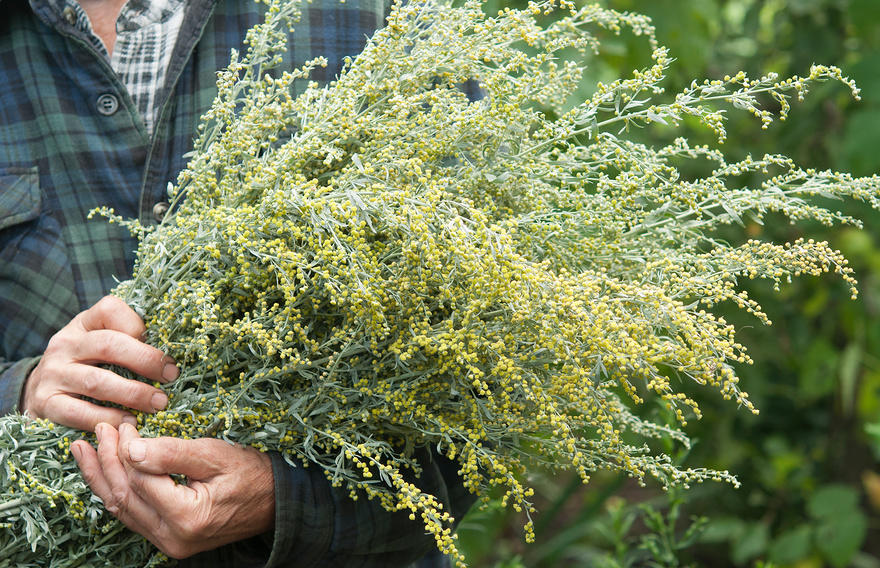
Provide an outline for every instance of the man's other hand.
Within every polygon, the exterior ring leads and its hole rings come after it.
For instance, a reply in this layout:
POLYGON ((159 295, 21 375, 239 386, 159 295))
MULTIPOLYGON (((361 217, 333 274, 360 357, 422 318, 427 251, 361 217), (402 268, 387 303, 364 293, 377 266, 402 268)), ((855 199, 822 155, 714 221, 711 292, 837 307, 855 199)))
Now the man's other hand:
POLYGON ((172 438, 141 438, 133 426, 124 423, 117 430, 108 424, 99 424, 96 431, 99 441, 97 451, 84 440, 73 442, 71 448, 86 481, 108 510, 134 531, 144 536, 169 557, 181 558, 270 531, 274 524, 274 480, 270 457, 253 449, 210 438, 187 440, 172 438), (169 474, 186 475, 187 484, 178 484, 169 474))

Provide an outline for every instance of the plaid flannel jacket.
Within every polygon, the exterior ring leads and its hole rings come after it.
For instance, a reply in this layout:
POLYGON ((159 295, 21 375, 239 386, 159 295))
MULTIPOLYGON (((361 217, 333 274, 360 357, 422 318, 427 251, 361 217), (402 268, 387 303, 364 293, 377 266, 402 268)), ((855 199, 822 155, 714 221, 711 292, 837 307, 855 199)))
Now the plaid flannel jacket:
MULTIPOLYGON (((244 31, 261 20, 260 5, 248 0, 191 0, 168 71, 166 84, 158 95, 159 111, 154 133, 149 137, 133 102, 107 62, 73 25, 44 6, 19 0, 0 0, 4 15, 0 22, 0 413, 15 411, 26 376, 37 362, 49 338, 79 312, 92 305, 132 271, 135 242, 125 230, 102 219, 87 220, 90 209, 108 204, 123 216, 154 224, 153 208, 165 199, 166 186, 184 166, 184 154, 191 149, 196 123, 215 95, 215 72, 228 63, 231 48, 241 49, 244 31)), ((180 563, 192 567, 254 566, 347 567, 446 566, 446 559, 435 553, 421 525, 402 514, 390 514, 370 500, 350 501, 346 492, 332 489, 316 468, 292 468, 273 455, 276 496, 275 532, 204 553, 180 563)), ((344 56, 358 54, 368 36, 384 21, 385 0, 317 1, 304 5, 304 15, 292 37, 289 56, 293 65, 322 54, 330 63, 315 79, 325 81, 337 74, 344 56)), ((460 519, 472 501, 458 481, 455 464, 426 452, 421 486, 444 500, 455 517, 460 519)))

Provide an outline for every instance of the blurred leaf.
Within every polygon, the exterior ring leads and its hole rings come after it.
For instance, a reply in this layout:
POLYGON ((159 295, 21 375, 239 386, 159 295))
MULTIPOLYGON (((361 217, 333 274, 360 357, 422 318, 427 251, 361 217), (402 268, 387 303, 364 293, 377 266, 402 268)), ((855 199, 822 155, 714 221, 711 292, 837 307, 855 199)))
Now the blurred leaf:
POLYGON ((838 234, 838 241, 840 250, 844 253, 851 262, 856 261, 864 265, 868 259, 877 254, 877 250, 875 245, 873 236, 870 232, 853 228, 847 228, 841 230, 838 234))
POLYGON ((845 566, 863 543, 867 528, 867 520, 858 507, 859 495, 858 491, 852 487, 841 485, 828 485, 816 492, 808 501, 807 508, 811 516, 819 520, 816 530, 816 539, 818 547, 827 561, 837 568, 845 566))
POLYGON ((856 37, 861 37, 867 40, 880 40, 880 28, 877 24, 880 20, 880 4, 875 0, 850 0, 849 5, 847 9, 850 15, 856 37))
MULTIPOLYGON (((872 419, 880 414, 880 372, 867 370, 862 375, 856 400, 859 417, 863 419, 872 419)), ((880 444, 877 448, 880 449, 880 444)))
POLYGON ((828 485, 818 490, 810 499, 807 504, 807 509, 810 515, 816 519, 835 518, 859 514, 858 507, 859 496, 857 491, 851 487, 842 485, 828 485))
POLYGON ((691 522, 692 523, 687 529, 684 534, 679 540, 677 544, 677 549, 685 549, 691 546, 700 540, 710 523, 710 519, 706 517, 692 517, 691 522))
POLYGON ((500 535, 509 522, 511 516, 507 510, 501 507, 500 501, 494 500, 484 507, 474 506, 461 521, 456 532, 462 549, 467 551, 467 555, 471 565, 476 565, 480 561, 492 556, 492 552, 497 552, 500 535))
POLYGON ((526 565, 522 561, 522 559, 518 556, 495 564, 496 568, 526 568, 526 565))
POLYGON ((867 521, 863 514, 856 510, 848 514, 831 517, 821 523, 816 530, 817 545, 827 561, 837 568, 841 568, 847 565, 852 557, 860 548, 865 538, 867 527, 867 521))
POLYGON ((779 435, 768 437, 764 444, 764 451, 765 461, 760 472, 765 485, 771 488, 788 488, 791 484, 791 478, 794 472, 802 467, 806 457, 802 451, 791 448, 788 442, 779 435))
POLYGON ((813 295, 802 304, 801 309, 804 315, 812 317, 819 315, 826 309, 829 299, 829 290, 825 287, 820 287, 815 289, 813 295))
POLYGON ((849 120, 843 134, 843 144, 839 147, 840 159, 843 167, 852 171, 858 175, 867 175, 876 170, 878 159, 876 148, 876 134, 880 129, 880 109, 867 107, 862 107, 854 112, 849 120))
POLYGON ((743 534, 733 545, 731 558, 735 564, 742 564, 764 553, 767 547, 769 536, 769 530, 766 524, 762 523, 756 523, 748 526, 743 534))
POLYGON ((842 407, 844 415, 851 415, 854 406, 857 383, 864 349, 861 343, 851 343, 844 351, 840 359, 839 372, 839 377, 842 407))
MULTIPOLYGON (((833 347, 826 337, 816 336, 810 342, 804 354, 796 353, 795 356, 800 355, 803 366, 800 376, 799 385, 799 403, 807 404, 834 393, 836 373, 838 365, 839 351, 833 347)), ((827 304, 828 294, 826 289, 824 292, 817 292, 813 298, 819 298, 823 308, 827 304)), ((804 313, 808 313, 805 308, 804 313)))
POLYGON ((783 564, 792 564, 807 557, 810 553, 812 548, 812 528, 808 525, 803 525, 781 535, 774 541, 769 550, 769 558, 771 562, 783 564))
POLYGON ((700 542, 709 543, 717 543, 739 539, 746 529, 745 523, 741 518, 727 517, 714 517, 699 538, 700 542))
MULTIPOLYGON (((862 92, 863 103, 857 106, 861 110, 872 107, 871 103, 880 101, 880 77, 877 76, 876 71, 880 64, 880 51, 872 50, 871 51, 865 50, 860 52, 856 61, 852 65, 847 67, 847 72, 852 79, 855 80, 862 92)), ((876 3, 875 8, 880 7, 880 3, 876 3)))

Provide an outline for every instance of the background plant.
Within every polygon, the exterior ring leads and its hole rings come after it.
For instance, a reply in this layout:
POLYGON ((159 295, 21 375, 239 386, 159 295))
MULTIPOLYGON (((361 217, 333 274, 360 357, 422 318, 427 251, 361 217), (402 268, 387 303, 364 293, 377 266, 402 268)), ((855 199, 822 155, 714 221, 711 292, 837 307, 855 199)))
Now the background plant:
MULTIPOLYGON (((754 417, 705 401, 706 419, 688 425, 697 442, 690 454, 738 473, 744 487, 734 491, 713 484, 682 493, 684 516, 704 515, 711 519, 702 540, 679 554, 680 562, 706 566, 755 566, 770 562, 775 566, 878 566, 877 443, 866 436, 865 425, 877 422, 880 411, 880 330, 877 325, 879 254, 876 235, 880 218, 869 209, 849 204, 845 210, 865 219, 867 231, 791 226, 777 219, 747 229, 753 234, 773 238, 796 238, 806 233, 822 235, 846 253, 860 280, 861 298, 850 302, 845 291, 821 281, 797 280, 774 299, 768 286, 746 286, 767 305, 773 327, 755 326, 731 312, 724 315, 739 325, 756 364, 739 370, 762 413, 754 417), (825 523, 833 518, 846 520, 840 532, 829 531, 825 523), (834 494, 835 507, 816 506, 834 494)), ((660 39, 677 58, 669 77, 669 89, 684 88, 694 76, 718 77, 740 68, 756 74, 772 70, 785 74, 801 73, 816 61, 837 63, 862 86, 862 101, 854 102, 822 88, 793 110, 795 118, 763 131, 746 117, 731 114, 728 129, 731 140, 749 140, 749 145, 726 144, 733 155, 757 149, 783 151, 805 165, 845 169, 864 176, 880 171, 880 157, 875 150, 880 114, 880 6, 871 0, 819 0, 783 2, 768 0, 695 0, 691 2, 620 0, 607 5, 650 15, 660 39)), ((539 504, 548 528, 537 532, 538 547, 521 548, 515 527, 497 515, 466 526, 462 533, 499 541, 492 554, 480 552, 475 544, 471 557, 478 566, 493 566, 496 557, 518 557, 525 566, 584 566, 583 548, 599 546, 589 524, 608 522, 601 505, 610 493, 634 503, 653 499, 612 478, 567 500, 586 504, 581 508, 561 507, 554 501, 539 504), (537 554, 542 544, 555 547, 554 563, 537 554), (553 541, 553 537, 570 529, 571 540, 553 541), (573 524, 584 527, 576 539, 573 524)), ((590 72, 602 78, 630 65, 639 57, 639 42, 623 38, 590 72)), ((544 494, 563 496, 554 492, 565 480, 546 479, 544 494)), ((710 136, 695 130, 691 139, 711 142, 710 136)), ((647 530, 636 522, 630 538, 647 530)), ((663 134, 648 130, 642 134, 652 139, 663 134)), ((599 547, 607 552, 615 547, 607 543, 599 547)))

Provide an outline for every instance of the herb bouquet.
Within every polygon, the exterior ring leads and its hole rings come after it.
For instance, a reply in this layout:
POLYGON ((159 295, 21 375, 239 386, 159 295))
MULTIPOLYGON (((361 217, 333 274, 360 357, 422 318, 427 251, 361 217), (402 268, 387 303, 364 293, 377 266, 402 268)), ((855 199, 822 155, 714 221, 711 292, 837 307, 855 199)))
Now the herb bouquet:
MULTIPOLYGON (((847 260, 826 244, 807 240, 778 244, 750 240, 734 245, 719 239, 715 229, 780 212, 793 220, 858 223, 811 201, 814 196, 855 198, 877 206, 879 179, 801 169, 783 155, 728 161, 719 150, 689 145, 683 138, 659 148, 636 142, 629 129, 659 123, 668 130, 689 119, 704 123, 723 141, 725 108, 745 109, 769 126, 774 118, 764 101, 785 118, 791 96, 801 97, 815 81, 838 79, 859 93, 837 68, 814 66, 806 78, 736 76, 696 83, 671 97, 660 97, 669 55, 656 42, 648 19, 592 6, 580 8, 550 0, 487 17, 478 1, 412 0, 394 8, 388 22, 335 82, 292 96, 292 85, 322 61, 313 61, 297 71, 280 71, 286 33, 297 17, 296 1, 272 0, 266 22, 250 31, 247 52, 219 74, 217 100, 204 117, 189 165, 170 192, 178 205, 159 227, 150 230, 120 218, 141 236, 135 275, 115 291, 146 318, 149 342, 170 353, 182 368, 165 411, 140 417, 143 435, 214 436, 280 453, 293 465, 321 468, 331 482, 420 520, 442 550, 463 564, 451 531, 452 520, 437 499, 408 481, 420 471, 413 450, 426 447, 457 461, 465 487, 486 499, 491 488, 502 488, 504 503, 530 514, 529 467, 573 468, 586 481, 595 469, 614 469, 670 487, 712 478, 737 483, 728 472, 680 468, 645 441, 661 436, 689 444, 680 428, 700 411, 682 385, 706 385, 754 412, 732 366, 749 361, 730 324, 706 310, 728 300, 768 322, 760 307, 735 285, 740 278, 766 278, 777 286, 798 275, 837 272, 856 293, 847 260), (653 51, 652 66, 609 84, 598 84, 590 100, 572 101, 587 60, 604 35, 624 28, 645 36, 653 51), (632 410, 648 398, 669 409, 670 424, 642 419, 632 410), (468 98, 462 84, 478 83, 482 96, 468 98)), ((84 485, 66 448, 75 431, 16 416, 2 418, 2 566, 145 565, 155 552, 106 513, 84 485)))

